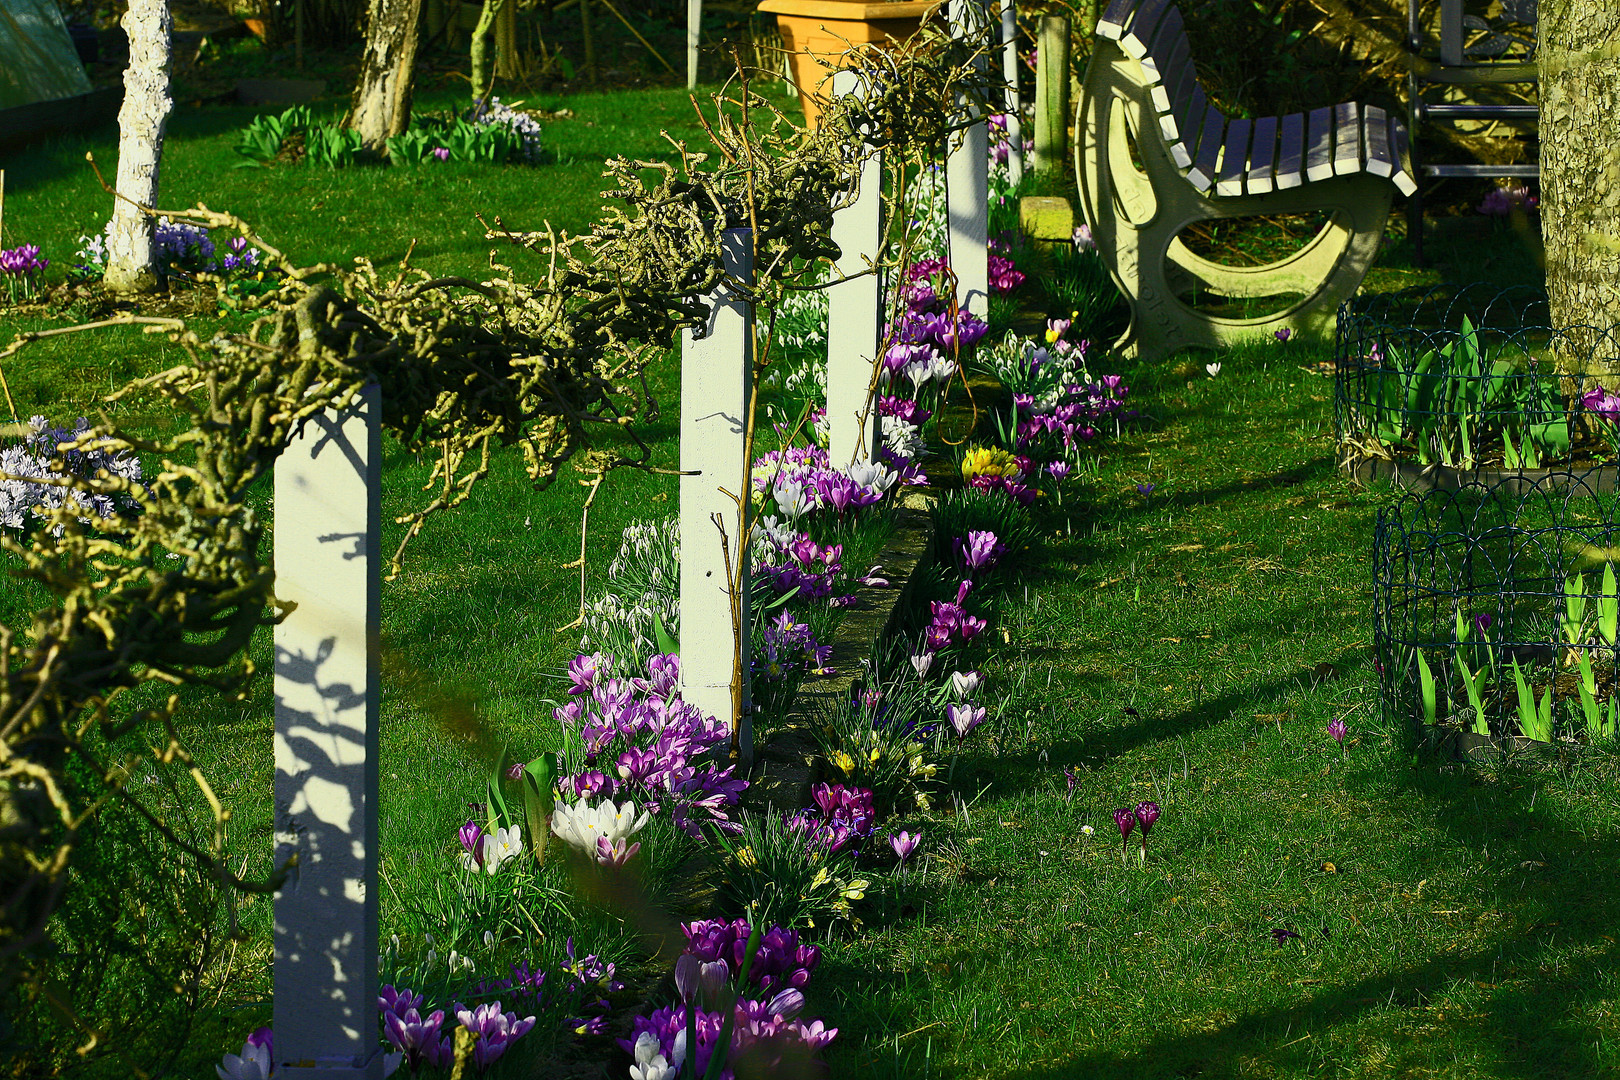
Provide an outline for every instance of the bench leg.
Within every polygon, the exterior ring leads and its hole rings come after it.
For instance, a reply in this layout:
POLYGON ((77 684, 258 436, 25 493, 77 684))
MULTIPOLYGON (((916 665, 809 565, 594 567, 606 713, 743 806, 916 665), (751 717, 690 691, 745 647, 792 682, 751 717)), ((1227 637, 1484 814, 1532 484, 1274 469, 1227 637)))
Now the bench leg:
POLYGON ((1164 144, 1138 64, 1112 44, 1099 42, 1082 88, 1077 115, 1076 165, 1081 209, 1111 276, 1131 305, 1131 324, 1115 346, 1126 354, 1155 359, 1189 346, 1220 348, 1248 340, 1265 339, 1284 327, 1301 336, 1331 336, 1338 305, 1356 291, 1375 257, 1390 210, 1394 187, 1386 180, 1364 174, 1342 176, 1268 194, 1216 197, 1201 195, 1184 179, 1164 144), (1232 267, 1194 255, 1177 237, 1188 224, 1207 219, 1288 214, 1331 211, 1331 220, 1303 249, 1264 267, 1232 267), (1196 310, 1180 299, 1191 281, 1220 296, 1259 297, 1299 294, 1300 299, 1274 314, 1250 319, 1219 318, 1196 310), (1129 132, 1143 169, 1133 166, 1126 142, 1129 132))

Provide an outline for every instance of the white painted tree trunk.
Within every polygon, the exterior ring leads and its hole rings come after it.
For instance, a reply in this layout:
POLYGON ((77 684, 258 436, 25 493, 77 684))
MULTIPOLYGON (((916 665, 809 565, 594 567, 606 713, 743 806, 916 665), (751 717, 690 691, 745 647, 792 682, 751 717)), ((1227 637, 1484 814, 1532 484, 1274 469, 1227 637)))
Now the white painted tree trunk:
MULTIPOLYGON (((847 279, 828 287, 827 413, 829 440, 829 459, 836 469, 871 460, 875 452, 878 422, 873 390, 881 332, 881 275, 875 271, 881 241, 882 161, 880 149, 866 149, 860 168, 858 194, 854 202, 834 212, 831 237, 840 250, 834 272, 847 279)), ((835 97, 859 91, 860 76, 852 71, 839 71, 833 75, 832 87, 835 97)))
POLYGON ((117 293, 154 291, 161 283, 153 248, 154 220, 137 208, 156 206, 164 132, 171 108, 170 73, 172 17, 166 0, 131 0, 123 21, 130 43, 129 62, 125 75, 125 97, 119 114, 120 138, 113 213, 105 285, 117 293))
POLYGON ((277 863, 295 854, 298 862, 274 902, 274 1048, 278 1076, 306 1080, 370 1080, 383 1076, 378 1034, 378 746, 381 495, 380 390, 373 382, 350 409, 315 416, 293 440, 276 463, 274 540, 277 597, 299 605, 275 630, 275 835, 277 863))
MULTIPOLYGON (((682 330, 679 513, 681 536, 680 585, 680 662, 683 699, 735 730, 743 765, 752 759, 752 729, 745 709, 739 713, 738 702, 748 704, 750 641, 747 613, 749 578, 745 564, 740 576, 742 626, 738 627, 727 582, 727 562, 733 572, 748 555, 734 495, 749 497, 745 447, 749 385, 753 363, 754 314, 752 304, 736 298, 722 285, 707 298, 712 310, 703 336, 682 330), (725 529, 725 547, 714 519, 717 514, 725 529)), ((724 232, 722 254, 726 271, 739 281, 753 280, 752 240, 748 229, 731 229, 724 232)))

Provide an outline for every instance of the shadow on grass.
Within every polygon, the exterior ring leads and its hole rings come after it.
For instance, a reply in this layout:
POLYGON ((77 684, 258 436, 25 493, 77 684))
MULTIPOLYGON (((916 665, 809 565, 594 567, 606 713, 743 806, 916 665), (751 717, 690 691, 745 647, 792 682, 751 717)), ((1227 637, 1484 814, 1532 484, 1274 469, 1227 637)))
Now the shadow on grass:
MULTIPOLYGON (((1015 1080, 1056 1080, 1085 1075, 1111 1078, 1251 1075, 1262 1062, 1278 1075, 1319 1074, 1324 1049, 1308 1045, 1390 1008, 1419 1009, 1461 984, 1470 984, 1489 995, 1482 1004, 1450 1020, 1469 1029, 1476 1062, 1493 1058, 1500 1064, 1491 1076, 1577 1078, 1615 1075, 1616 1060, 1603 1054, 1606 1038, 1580 1026, 1581 1014, 1600 1000, 1620 961, 1620 947, 1610 932, 1620 919, 1620 896, 1609 886, 1620 867, 1620 838, 1585 836, 1580 823, 1533 810, 1533 794, 1501 783, 1483 786, 1470 774, 1448 775, 1424 768, 1405 770, 1395 779, 1409 799, 1447 827, 1459 847, 1488 852, 1496 872, 1481 919, 1496 916, 1501 921, 1489 944, 1455 954, 1441 953, 1384 974, 1326 989, 1292 1006, 1253 1010, 1211 1030, 1155 1040, 1120 1052, 1100 1051, 1028 1066, 1009 1074, 1015 1080)), ((1339 1037, 1354 1042, 1356 1032, 1347 1029, 1339 1037)), ((1357 1062, 1340 1060, 1340 1065, 1355 1070, 1357 1062)), ((1144 720, 1138 730, 1157 726, 1144 720)))

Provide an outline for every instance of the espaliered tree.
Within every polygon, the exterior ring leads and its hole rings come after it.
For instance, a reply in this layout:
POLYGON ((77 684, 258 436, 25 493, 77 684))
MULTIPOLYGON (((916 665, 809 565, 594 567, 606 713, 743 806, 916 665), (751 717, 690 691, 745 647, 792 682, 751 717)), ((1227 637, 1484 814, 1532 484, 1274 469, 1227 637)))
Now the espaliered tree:
MULTIPOLYGON (((1620 327, 1620 149, 1620 6, 1588 0, 1540 0, 1537 60, 1540 98, 1540 167, 1542 228, 1552 325, 1560 327, 1590 326, 1603 330, 1620 327)), ((1578 334, 1564 363, 1569 376, 1592 375, 1610 390, 1620 389, 1620 356, 1612 355, 1614 336, 1583 340, 1578 334)))
POLYGON ((971 52, 927 35, 908 50, 870 57, 874 87, 862 105, 841 99, 815 134, 797 129, 744 89, 707 124, 719 161, 677 144, 681 165, 616 159, 608 163, 612 207, 588 235, 492 233, 534 253, 540 272, 527 278, 504 265, 483 281, 402 268, 386 277, 369 264, 300 266, 266 243, 240 218, 206 209, 143 212, 238 234, 265 253, 282 284, 242 305, 255 318, 244 332, 197 334, 179 320, 127 314, 97 323, 22 334, 0 353, 1 362, 42 338, 134 323, 165 334, 185 362, 127 386, 109 398, 141 416, 164 404, 186 421, 172 437, 142 438, 109 419, 63 448, 155 457, 163 466, 146 477, 62 475, 47 482, 122 502, 127 511, 103 517, 72 501, 47 512, 25 542, 0 535, 22 574, 41 584, 54 601, 36 613, 27 636, 0 625, 0 993, 23 976, 70 881, 74 855, 95 815, 110 807, 139 816, 228 893, 273 893, 285 871, 254 882, 232 873, 223 808, 187 750, 178 692, 156 708, 131 705, 140 687, 200 685, 240 693, 255 673, 243 653, 255 631, 281 619, 272 567, 261 557, 268 528, 246 498, 306 419, 345 407, 372 380, 381 386, 382 422, 408 450, 437 455, 428 504, 396 520, 408 527, 392 566, 431 515, 467 499, 499 446, 521 446, 532 482, 544 487, 571 458, 596 476, 648 460, 635 423, 656 411, 641 377, 682 328, 707 324, 705 296, 722 281, 721 236, 725 229, 750 227, 757 275, 749 298, 766 303, 837 253, 829 235, 833 212, 849 198, 859 167, 851 132, 906 154, 939 146, 962 117, 939 108, 968 80, 980 105, 998 92, 972 63, 971 52), (196 842, 171 827, 130 777, 148 765, 193 786, 217 816, 211 840, 196 842), (602 427, 625 432, 638 451, 619 453, 592 444, 602 427))

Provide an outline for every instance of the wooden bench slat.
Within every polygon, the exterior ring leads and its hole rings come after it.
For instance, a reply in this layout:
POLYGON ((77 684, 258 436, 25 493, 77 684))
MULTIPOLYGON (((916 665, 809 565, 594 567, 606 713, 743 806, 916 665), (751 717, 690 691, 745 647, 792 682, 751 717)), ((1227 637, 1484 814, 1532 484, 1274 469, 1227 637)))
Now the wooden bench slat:
POLYGON ((1096 31, 1098 36, 1108 40, 1116 41, 1120 39, 1126 23, 1139 0, 1112 0, 1097 24, 1096 31))
POLYGON ((1278 119, 1275 115, 1255 119, 1245 178, 1246 191, 1250 194, 1266 194, 1274 190, 1277 143, 1278 119))
POLYGON ((1285 190, 1301 186, 1304 180, 1303 171, 1305 136, 1305 115, 1301 113, 1292 113, 1283 118, 1280 125, 1280 147, 1275 179, 1277 190, 1285 190))
POLYGON ((1333 161, 1333 175, 1347 175, 1362 171, 1362 157, 1363 130, 1359 103, 1347 102, 1335 105, 1335 145, 1333 161))
POLYGON ((1333 175, 1332 151, 1333 145, 1333 125, 1334 115, 1332 107, 1323 107, 1311 111, 1308 115, 1306 134, 1305 165, 1305 178, 1310 181, 1318 181, 1333 175))
POLYGON ((1203 89, 1193 79, 1193 90, 1187 102, 1178 109, 1160 117, 1161 131, 1168 130, 1165 141, 1178 167, 1184 170, 1191 167, 1199 135, 1210 107, 1203 89))
POLYGON ((1253 122, 1246 118, 1240 118, 1232 121, 1228 127, 1218 171, 1216 190, 1217 196, 1234 196, 1243 194, 1244 177, 1248 162, 1249 143, 1253 122))
POLYGON ((1179 9, 1174 7, 1161 22, 1149 51, 1140 62, 1144 72, 1151 81, 1151 92, 1156 109, 1160 112, 1169 111, 1169 85, 1183 74, 1186 68, 1191 67, 1190 46, 1179 9))
POLYGON ((1365 157, 1368 174, 1387 178, 1393 176, 1396 166, 1389 142, 1388 117, 1385 110, 1375 105, 1368 105, 1365 110, 1364 125, 1366 140, 1365 157))
POLYGON ((1146 54, 1156 29, 1167 8, 1174 10, 1174 0, 1141 0, 1128 26, 1119 39, 1119 46, 1128 55, 1140 61, 1146 54))
POLYGON ((1192 169, 1188 172, 1188 180, 1201 193, 1207 193, 1212 187, 1223 144, 1225 116, 1212 104, 1207 111, 1192 169))
POLYGON ((1403 196, 1411 197, 1416 191, 1417 185, 1410 168, 1408 133, 1406 127, 1397 116, 1391 114, 1388 118, 1389 142, 1395 166, 1395 172, 1391 178, 1403 196))

